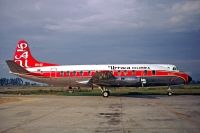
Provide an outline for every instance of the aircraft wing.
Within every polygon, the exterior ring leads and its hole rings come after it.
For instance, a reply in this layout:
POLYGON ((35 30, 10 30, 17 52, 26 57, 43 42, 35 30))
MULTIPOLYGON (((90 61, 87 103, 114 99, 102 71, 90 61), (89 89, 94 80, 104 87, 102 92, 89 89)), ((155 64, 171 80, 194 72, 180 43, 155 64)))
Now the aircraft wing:
POLYGON ((108 71, 102 71, 100 72, 96 72, 94 76, 89 80, 88 84, 90 85, 105 86, 113 86, 111 85, 115 84, 116 79, 114 75, 113 76, 112 72, 108 71))

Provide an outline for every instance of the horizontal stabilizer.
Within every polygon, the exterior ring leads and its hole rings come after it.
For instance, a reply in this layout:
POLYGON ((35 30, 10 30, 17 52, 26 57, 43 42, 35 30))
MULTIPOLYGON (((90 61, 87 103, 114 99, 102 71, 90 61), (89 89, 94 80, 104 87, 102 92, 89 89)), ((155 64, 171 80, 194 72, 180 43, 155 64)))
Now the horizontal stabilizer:
POLYGON ((23 74, 27 74, 30 72, 28 71, 27 70, 23 68, 15 62, 12 60, 6 60, 6 62, 9 67, 11 72, 14 73, 23 74))

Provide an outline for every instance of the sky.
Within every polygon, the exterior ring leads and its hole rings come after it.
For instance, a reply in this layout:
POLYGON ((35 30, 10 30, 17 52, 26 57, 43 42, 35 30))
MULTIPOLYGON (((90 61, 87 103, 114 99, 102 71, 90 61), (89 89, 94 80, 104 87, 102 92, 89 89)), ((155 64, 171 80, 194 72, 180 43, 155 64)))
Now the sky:
POLYGON ((188 73, 196 80, 200 80, 200 1, 198 0, 47 0, 0 0, 0 77, 10 77, 9 70, 4 60, 13 58, 14 51, 18 40, 23 39, 27 40, 31 49, 32 54, 37 60, 65 65, 74 64, 136 64, 140 63, 161 64, 173 64, 179 67, 180 70, 188 73))

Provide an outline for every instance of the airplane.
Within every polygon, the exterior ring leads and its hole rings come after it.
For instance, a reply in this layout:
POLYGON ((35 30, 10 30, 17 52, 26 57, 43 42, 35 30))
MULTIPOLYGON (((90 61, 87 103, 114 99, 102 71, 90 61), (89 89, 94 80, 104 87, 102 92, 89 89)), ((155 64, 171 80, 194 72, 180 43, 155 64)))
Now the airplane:
POLYGON ((85 86, 92 87, 98 87, 101 89, 103 97, 108 97, 110 94, 110 90, 107 88, 116 87, 138 87, 161 86, 169 86, 168 95, 172 95, 172 91, 170 86, 175 85, 187 84, 193 80, 187 73, 179 71, 175 65, 167 64, 113 64, 91 65, 62 65, 44 62, 40 62, 33 57, 29 48, 27 41, 23 40, 19 40, 17 44, 16 50, 14 55, 13 60, 5 60, 9 68, 11 73, 20 77, 38 82, 45 83, 52 86, 62 86, 67 87, 70 89, 73 87, 81 87, 85 86))

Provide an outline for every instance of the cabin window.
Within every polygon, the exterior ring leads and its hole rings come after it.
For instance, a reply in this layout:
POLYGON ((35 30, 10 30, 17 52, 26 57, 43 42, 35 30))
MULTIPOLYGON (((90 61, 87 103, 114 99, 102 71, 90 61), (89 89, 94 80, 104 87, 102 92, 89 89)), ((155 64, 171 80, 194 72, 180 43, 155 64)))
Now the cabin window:
POLYGON ((76 71, 73 71, 73 76, 76 76, 76 71))
POLYGON ((125 75, 127 75, 127 71, 125 69, 124 74, 125 75))
POLYGON ((156 71, 154 70, 152 70, 152 75, 156 75, 156 71))
POLYGON ((147 75, 147 70, 144 70, 144 75, 147 75))
POLYGON ((69 71, 67 71, 67 76, 69 76, 69 71))
POLYGON ((98 71, 95 71, 95 74, 98 74, 98 71))
POLYGON ((83 71, 80 71, 80 76, 83 76, 83 71))
POLYGON ((116 71, 111 71, 114 76, 115 72, 116 71))
POLYGON ((64 76, 64 72, 62 70, 60 73, 61 78, 62 77, 64 76))
POLYGON ((91 76, 91 71, 88 71, 88 76, 91 76))
POLYGON ((132 75, 135 75, 135 70, 132 70, 132 75))
POLYGON ((119 72, 118 70, 118 76, 122 75, 121 74, 120 70, 119 72))

